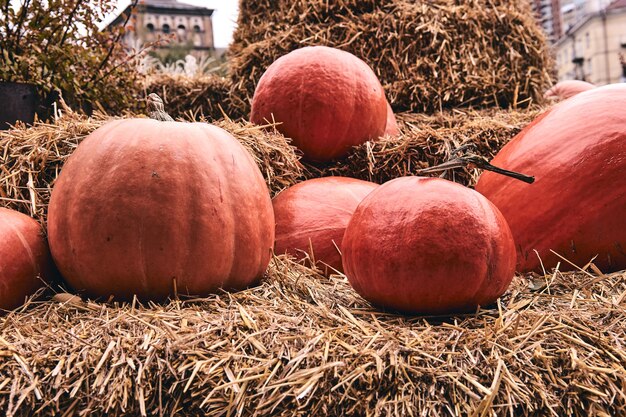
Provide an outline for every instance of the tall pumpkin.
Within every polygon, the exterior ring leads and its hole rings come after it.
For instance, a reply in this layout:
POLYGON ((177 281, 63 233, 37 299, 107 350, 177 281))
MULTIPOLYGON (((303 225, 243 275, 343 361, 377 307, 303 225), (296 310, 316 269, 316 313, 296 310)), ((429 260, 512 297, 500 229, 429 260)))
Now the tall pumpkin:
POLYGON ((286 136, 292 139, 295 146, 302 150, 305 158, 316 161, 326 161, 345 156, 353 146, 378 138, 385 132, 387 117, 387 102, 382 87, 375 74, 366 63, 350 53, 336 49, 322 46, 314 46, 296 50, 278 59, 268 68, 259 81, 252 102, 251 121, 260 125, 272 120, 280 123, 275 127, 286 136))
POLYGON ((20 306, 26 298, 34 293, 43 286, 45 281, 52 279, 55 271, 46 240, 41 226, 37 221, 22 213, 4 208, 0 208, 0 309, 10 310, 20 306))
POLYGON ((355 211, 346 229, 342 246, 344 271, 349 281, 357 292, 375 305, 404 312, 428 314, 447 314, 459 311, 470 311, 493 302, 504 293, 514 276, 515 248, 509 227, 497 208, 479 193, 455 183, 437 178, 401 177, 383 184, 364 198, 355 211))
POLYGON ((626 269, 626 112, 626 84, 596 88, 579 94, 559 104, 523 130, 504 147, 493 160, 493 164, 505 169, 527 173, 535 177, 535 183, 530 185, 489 172, 483 172, 475 188, 492 201, 500 210, 508 221, 517 244, 518 256, 518 270, 542 272, 542 266, 549 270, 561 261, 561 270, 574 269, 571 265, 555 255, 552 250, 580 267, 595 257, 594 263, 606 272, 626 269))
POLYGON ((227 132, 217 127, 201 123, 184 123, 143 119, 126 119, 108 123, 91 134, 82 142, 63 168, 52 192, 48 221, 50 248, 61 273, 74 288, 95 297, 113 296, 126 300, 135 295, 142 299, 160 300, 175 292, 204 296, 219 289, 242 289, 256 282, 266 270, 274 240, 274 219, 269 192, 260 171, 247 151, 227 132))
POLYGON ((304 181, 283 191, 274 198, 273 204, 276 221, 276 236, 275 251, 277 255, 287 253, 299 259, 314 259, 318 267, 328 275, 336 271, 343 271, 340 249, 345 229, 354 211, 363 198, 378 186, 374 183, 346 177, 326 177, 304 181))

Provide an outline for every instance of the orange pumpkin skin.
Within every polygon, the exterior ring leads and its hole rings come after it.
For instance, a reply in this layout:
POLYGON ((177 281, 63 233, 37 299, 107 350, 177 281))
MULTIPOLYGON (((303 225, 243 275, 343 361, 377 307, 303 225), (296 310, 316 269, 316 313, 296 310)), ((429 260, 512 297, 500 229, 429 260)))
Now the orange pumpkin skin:
POLYGON ((595 85, 584 81, 576 80, 568 80, 559 82, 548 90, 546 92, 543 97, 554 100, 559 101, 565 100, 578 94, 582 92, 587 91, 596 87, 595 85))
POLYGON ((24 303, 25 298, 33 294, 40 288, 44 286, 44 282, 53 279, 54 267, 42 228, 37 221, 19 212, 0 207, 0 309, 7 310, 15 309, 24 303))
POLYGON ((283 191, 274 198, 273 204, 276 221, 276 233, 275 254, 287 253, 299 259, 304 259, 308 253, 327 276, 335 271, 343 272, 340 249, 345 229, 354 211, 363 198, 376 188, 377 184, 352 178, 338 177, 325 177, 302 182, 283 191))
POLYGON ((367 196, 357 208, 346 229, 342 246, 344 271, 355 290, 363 297, 378 306, 407 313, 440 314, 473 310, 477 307, 490 304, 503 294, 514 276, 515 248, 509 227, 501 214, 488 200, 478 193, 455 183, 437 178, 402 177, 383 184, 367 196))
POLYGON ((314 161, 327 161, 347 155, 353 146, 378 138, 384 134, 387 118, 386 99, 381 85, 374 73, 364 62, 348 52, 322 46, 314 46, 296 50, 278 59, 268 68, 259 81, 252 102, 251 121, 256 124, 263 124, 273 120, 280 123, 276 128, 287 137, 293 139, 293 144, 301 150, 305 158, 314 161))
POLYGON ((605 272, 626 269, 626 117, 623 110, 626 106, 626 85, 610 85, 579 94, 555 106, 537 122, 527 127, 508 143, 493 160, 493 165, 535 176, 536 180, 531 185, 488 172, 482 174, 475 188, 499 208, 509 223, 518 248, 518 270, 543 272, 539 258, 548 272, 561 260, 560 270, 575 269, 550 251, 553 250, 581 267, 597 255, 594 263, 605 272))
POLYGON ((389 103, 387 103, 387 119, 386 126, 384 134, 386 136, 395 137, 399 135, 400 133, 396 118, 391 107, 389 103))
POLYGON ((110 122, 87 137, 65 164, 52 193, 48 220, 50 248, 60 271, 70 285, 90 296, 129 299, 136 295, 141 299, 161 300, 174 293, 174 280, 178 293, 203 296, 222 288, 238 290, 253 284, 261 277, 268 265, 274 240, 274 219, 269 192, 260 171, 244 148, 224 130, 208 124, 167 122, 144 119, 129 119, 110 122))

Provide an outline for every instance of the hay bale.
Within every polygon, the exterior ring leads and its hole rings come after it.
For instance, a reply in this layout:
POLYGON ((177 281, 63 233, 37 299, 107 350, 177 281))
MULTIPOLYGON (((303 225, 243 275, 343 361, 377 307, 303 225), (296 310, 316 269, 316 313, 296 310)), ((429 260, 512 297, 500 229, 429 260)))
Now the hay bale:
MULTIPOLYGON (((108 115, 97 114, 91 119, 66 109, 65 115, 59 118, 53 123, 38 122, 31 128, 22 125, 10 130, 0 131, 0 202, 2 206, 15 209, 39 219, 45 223, 51 190, 63 164, 83 139, 90 133, 111 119, 108 115)), ((213 123, 232 134, 252 155, 264 176, 272 195, 302 179, 305 174, 296 151, 282 135, 270 129, 244 122, 235 122, 229 119, 223 119, 213 123)))
MULTIPOLYGON (((215 74, 210 74, 197 77, 191 77, 180 74, 159 74, 146 77, 144 88, 145 94, 155 93, 162 97, 167 104, 168 112, 175 118, 181 117, 194 119, 205 118, 211 121, 223 119, 225 114, 231 119, 240 119, 247 116, 240 111, 241 107, 237 98, 231 97, 231 80, 215 74)), ((145 110, 139 106, 134 112, 145 110)))
MULTIPOLYGON (((550 72, 553 64, 549 56, 545 37, 536 22, 526 0, 474 0, 463 2, 448 0, 424 1, 374 0, 346 0, 329 2, 325 0, 264 0, 260 1, 241 1, 238 25, 230 51, 233 94, 248 102, 262 73, 277 58, 295 49, 309 45, 327 45, 346 50, 365 60, 377 73, 395 110, 432 112, 447 108, 463 106, 488 107, 518 107, 541 102, 543 92, 551 83, 550 72)), ((242 113, 248 114, 248 106, 242 113)))
MULTIPOLYGON (((408 175, 417 175, 420 169, 441 164, 453 158, 453 150, 468 144, 474 145, 478 154, 490 159, 516 134, 541 113, 543 109, 534 107, 523 111, 502 111, 494 110, 442 112, 430 115, 403 113, 396 115, 402 135, 392 138, 387 137, 375 142, 369 142, 356 147, 346 159, 328 164, 319 164, 305 163, 307 177, 336 176, 348 176, 382 184, 391 179, 408 175)), ((476 169, 463 169, 447 173, 446 178, 468 186, 474 186, 482 170, 476 169)))
POLYGON ((104 416, 186 416, 225 415, 252 416, 464 416, 617 416, 626 414, 626 352, 625 272, 597 276, 582 272, 517 279, 496 306, 475 313, 447 318, 404 317, 375 310, 355 293, 342 275, 326 278, 281 256, 273 260, 267 277, 258 287, 233 294, 221 294, 204 299, 145 306, 135 303, 122 305, 89 303, 63 296, 36 302, 0 318, 0 409, 9 417, 77 415, 104 416))

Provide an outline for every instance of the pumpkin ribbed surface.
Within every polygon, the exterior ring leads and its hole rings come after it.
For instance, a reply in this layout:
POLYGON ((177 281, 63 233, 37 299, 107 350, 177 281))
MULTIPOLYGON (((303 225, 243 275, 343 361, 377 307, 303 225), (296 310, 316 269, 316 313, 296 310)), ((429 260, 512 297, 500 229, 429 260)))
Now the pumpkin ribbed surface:
POLYGON ((385 131, 387 116, 386 99, 381 85, 376 76, 366 63, 349 53, 337 49, 321 46, 314 46, 296 50, 276 60, 266 71, 258 83, 252 102, 251 121, 258 124, 274 121, 280 123, 275 127, 287 137, 291 138, 295 146, 302 150, 305 158, 316 161, 326 161, 345 156, 353 146, 381 137, 385 131))
POLYGON ((64 167, 52 193, 49 212, 49 236, 51 251, 63 276, 75 288, 93 296, 115 296, 124 300, 136 295, 143 299, 163 299, 177 290, 181 294, 205 295, 219 289, 241 289, 252 284, 262 276, 268 264, 274 239, 274 220, 268 189, 259 170, 246 150, 226 131, 209 124, 166 122, 144 119, 112 121, 94 132, 82 142, 64 167))
POLYGON ((441 314, 475 309, 478 305, 485 306, 493 302, 506 290, 514 275, 515 249, 510 230, 501 214, 488 200, 478 193, 455 183, 436 178, 403 177, 385 183, 368 195, 357 208, 346 229, 342 245, 344 269, 350 283, 359 294, 374 304, 389 309, 412 313, 441 314))

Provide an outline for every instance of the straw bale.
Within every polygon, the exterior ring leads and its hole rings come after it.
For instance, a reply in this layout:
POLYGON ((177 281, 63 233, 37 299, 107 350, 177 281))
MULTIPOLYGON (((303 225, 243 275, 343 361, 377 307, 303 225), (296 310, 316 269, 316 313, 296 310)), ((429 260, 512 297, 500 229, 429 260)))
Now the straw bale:
POLYGON ((552 60, 549 55, 545 37, 533 17, 527 0, 474 0, 461 2, 453 0, 419 1, 384 0, 345 0, 329 2, 325 0, 264 0, 260 1, 241 1, 238 24, 230 50, 233 96, 250 98, 262 73, 277 58, 295 49, 310 45, 327 45, 346 50, 365 60, 376 72, 395 110, 432 112, 447 108, 463 106, 488 107, 492 106, 513 107, 543 102, 542 94, 551 83, 552 60))
MULTIPOLYGON (((147 77, 144 88, 145 94, 155 93, 162 97, 167 104, 168 113, 175 118, 199 119, 203 117, 210 121, 223 119, 225 114, 232 119, 242 119, 245 115, 240 111, 241 107, 238 98, 231 98, 231 84, 230 79, 214 74, 192 77, 181 74, 169 74, 163 73, 147 77)), ((142 109, 137 107, 136 111, 142 109)))
POLYGON ((273 416, 617 416, 626 414, 626 271, 608 275, 557 272, 543 277, 517 277, 508 292, 495 305, 472 314, 444 318, 403 317, 371 307, 351 289, 344 276, 336 275, 328 279, 281 256, 273 260, 266 278, 259 286, 234 294, 220 294, 203 299, 176 301, 161 305, 101 304, 61 295, 27 304, 24 308, 0 318, 0 408, 8 417, 35 416, 273 416))
MULTIPOLYGON (((305 163, 308 177, 332 176, 349 176, 382 184, 391 179, 408 175, 417 175, 420 169, 440 164, 449 160, 454 156, 452 151, 463 145, 471 144, 475 146, 474 152, 490 159, 516 134, 544 110, 540 108, 535 107, 521 111, 499 111, 494 109, 478 111, 473 110, 463 111, 458 110, 442 112, 431 115, 403 113, 397 115, 401 135, 397 137, 386 137, 374 142, 368 142, 355 148, 353 152, 345 159, 327 164, 317 164, 305 163)), ((467 168, 446 173, 446 178, 465 185, 474 186, 482 170, 467 168)))
MULTIPOLYGON (((112 118, 98 113, 90 119, 66 109, 67 112, 53 123, 36 122, 33 128, 22 125, 10 130, 0 131, 0 205, 21 211, 45 222, 51 190, 63 164, 82 140, 90 133, 112 118)), ((274 130, 244 122, 235 122, 227 118, 213 123, 232 134, 250 152, 265 178, 272 195, 300 181, 304 174, 297 152, 282 135, 274 130)))

